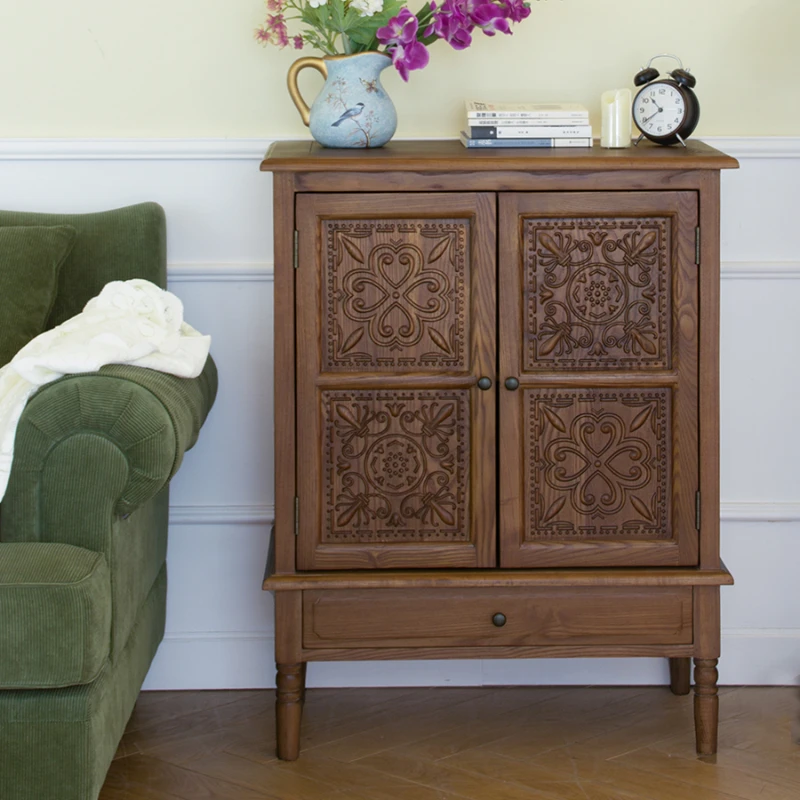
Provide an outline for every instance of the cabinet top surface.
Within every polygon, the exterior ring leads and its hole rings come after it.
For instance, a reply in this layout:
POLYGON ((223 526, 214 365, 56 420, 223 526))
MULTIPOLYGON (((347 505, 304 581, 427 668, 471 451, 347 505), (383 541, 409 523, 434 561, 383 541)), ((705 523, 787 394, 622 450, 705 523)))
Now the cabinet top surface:
POLYGON ((592 148, 539 148, 467 149, 457 140, 395 140, 378 149, 327 149, 310 140, 301 141, 283 141, 272 144, 261 166, 261 171, 282 172, 372 172, 395 171, 418 172, 467 172, 508 170, 541 171, 644 170, 728 169, 739 167, 735 159, 700 141, 690 139, 686 147, 665 147, 644 141, 637 147, 618 149, 601 148, 596 142, 592 148))

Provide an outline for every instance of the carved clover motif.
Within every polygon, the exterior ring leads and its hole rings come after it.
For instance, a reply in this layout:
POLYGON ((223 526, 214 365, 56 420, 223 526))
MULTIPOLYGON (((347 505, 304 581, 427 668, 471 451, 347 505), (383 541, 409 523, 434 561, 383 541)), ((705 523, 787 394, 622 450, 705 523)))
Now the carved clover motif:
POLYGON ((560 491, 569 491, 572 504, 580 513, 593 516, 614 514, 622 509, 630 492, 647 485, 653 477, 651 447, 645 440, 628 435, 623 420, 614 413, 589 413, 580 414, 572 422, 568 436, 556 439, 548 444, 545 450, 546 471, 545 479, 550 486, 560 491))
POLYGON ((444 273, 425 264, 423 253, 418 247, 406 242, 396 241, 378 245, 369 253, 366 268, 350 270, 342 279, 342 303, 344 312, 351 320, 367 323, 370 337, 379 346, 397 350, 415 345, 421 340, 427 324, 443 319, 450 311, 450 282, 444 273))

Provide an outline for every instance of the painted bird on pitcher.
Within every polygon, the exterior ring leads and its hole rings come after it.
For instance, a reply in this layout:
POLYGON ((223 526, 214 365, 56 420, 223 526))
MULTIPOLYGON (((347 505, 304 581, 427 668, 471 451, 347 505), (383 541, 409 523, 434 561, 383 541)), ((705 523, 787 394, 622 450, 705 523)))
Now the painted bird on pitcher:
POLYGON ((332 123, 332 127, 337 127, 346 120, 357 116, 361 114, 365 105, 362 101, 353 107, 346 110, 338 120, 332 123))

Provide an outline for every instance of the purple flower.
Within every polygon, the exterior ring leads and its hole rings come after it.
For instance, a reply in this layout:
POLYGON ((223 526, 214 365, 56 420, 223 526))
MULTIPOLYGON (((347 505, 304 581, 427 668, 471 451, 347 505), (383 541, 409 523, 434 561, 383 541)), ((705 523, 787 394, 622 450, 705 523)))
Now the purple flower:
POLYGON ((376 36, 381 43, 385 45, 394 65, 404 81, 408 81, 408 75, 411 70, 424 68, 429 63, 429 54, 426 47, 417 40, 418 21, 415 15, 407 8, 403 8, 398 15, 390 19, 386 25, 376 31, 376 36))
POLYGON ((469 16, 471 20, 476 26, 481 28, 486 35, 492 36, 499 31, 505 33, 510 34, 509 11, 505 6, 501 7, 488 0, 472 0, 469 16))
POLYGON ((397 15, 389 20, 386 26, 380 28, 376 31, 376 35, 379 41, 387 45, 404 45, 416 41, 416 37, 418 28, 418 21, 416 17, 408 8, 404 7, 397 15))
POLYGON ((456 50, 466 49, 472 42, 471 32, 474 28, 474 24, 470 20, 466 10, 466 0, 446 0, 438 9, 434 1, 430 4, 433 14, 432 21, 424 33, 426 37, 434 34, 448 42, 456 50))
POLYGON ((500 4, 506 8, 509 13, 509 17, 512 22, 517 23, 528 17, 530 15, 531 11, 529 3, 525 0, 500 0, 500 4))
POLYGON ((301 35, 296 35, 292 38, 292 42, 294 49, 298 50, 302 49, 304 44, 303 39, 301 35))

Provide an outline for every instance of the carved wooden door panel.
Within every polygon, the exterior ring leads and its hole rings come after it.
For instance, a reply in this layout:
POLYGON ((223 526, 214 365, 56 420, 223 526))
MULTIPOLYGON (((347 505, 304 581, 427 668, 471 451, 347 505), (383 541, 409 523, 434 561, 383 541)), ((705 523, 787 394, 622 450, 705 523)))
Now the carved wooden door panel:
POLYGON ((698 210, 694 192, 575 193, 501 194, 499 274, 500 292, 500 533, 502 567, 652 565, 694 565, 698 557, 695 502, 698 485, 698 288, 695 243, 698 210), (509 377, 519 382, 517 390, 506 389, 502 381, 509 377))
POLYGON ((496 327, 496 195, 416 193, 412 194, 306 194, 298 196, 299 265, 296 274, 297 321, 298 565, 300 569, 469 567, 495 566, 496 544, 495 421, 496 327), (491 378, 490 391, 477 387, 481 377, 491 378))

